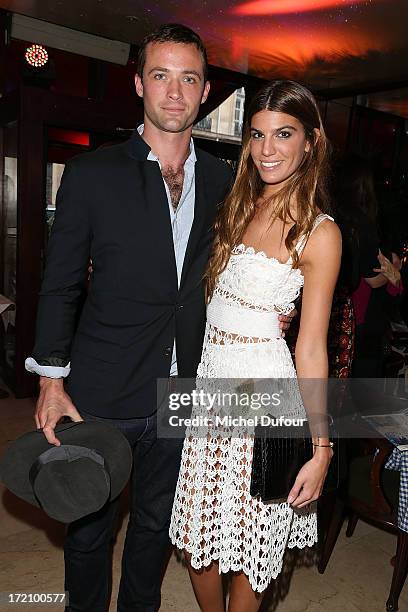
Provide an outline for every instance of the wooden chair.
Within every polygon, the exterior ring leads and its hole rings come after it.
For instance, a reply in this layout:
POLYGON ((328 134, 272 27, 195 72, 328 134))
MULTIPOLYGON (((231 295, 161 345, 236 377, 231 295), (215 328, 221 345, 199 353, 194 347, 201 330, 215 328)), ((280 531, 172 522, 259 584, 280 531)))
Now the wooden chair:
POLYGON ((397 534, 397 546, 393 576, 389 596, 385 607, 388 612, 398 611, 398 600, 407 575, 408 563, 408 533, 398 528, 397 519, 397 514, 399 491, 399 472, 392 470, 384 469, 384 465, 394 447, 385 438, 380 439, 356 439, 350 441, 349 472, 349 479, 338 492, 324 542, 321 549, 321 555, 318 567, 319 573, 324 573, 334 547, 344 519, 345 513, 349 514, 346 536, 352 537, 359 518, 397 534))

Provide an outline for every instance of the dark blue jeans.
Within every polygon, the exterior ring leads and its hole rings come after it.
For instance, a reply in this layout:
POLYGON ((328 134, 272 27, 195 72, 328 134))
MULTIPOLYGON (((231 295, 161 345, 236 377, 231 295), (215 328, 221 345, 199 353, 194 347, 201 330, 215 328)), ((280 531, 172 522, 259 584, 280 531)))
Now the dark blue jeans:
MULTIPOLYGON (((133 470, 131 480, 131 495, 130 514, 122 560, 122 571, 117 608, 118 612, 155 612, 160 606, 160 591, 162 578, 170 547, 168 532, 172 506, 181 457, 182 440, 157 438, 156 416, 125 420, 103 419, 82 413, 84 420, 102 420, 120 429, 127 438, 133 449, 133 470)), ((69 605, 65 612, 107 612, 111 588, 112 545, 119 502, 117 499, 108 503, 99 511, 69 525, 64 549, 65 561, 65 588, 69 593, 69 605)))

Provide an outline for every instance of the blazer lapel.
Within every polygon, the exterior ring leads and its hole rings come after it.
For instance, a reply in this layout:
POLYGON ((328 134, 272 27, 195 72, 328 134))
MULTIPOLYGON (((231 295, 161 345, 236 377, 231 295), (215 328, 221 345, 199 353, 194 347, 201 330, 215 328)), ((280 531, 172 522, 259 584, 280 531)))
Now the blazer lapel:
POLYGON ((148 207, 154 232, 155 247, 159 260, 163 260, 163 272, 168 269, 172 278, 172 283, 177 287, 178 282, 171 222, 167 195, 158 163, 154 161, 144 161, 144 197, 148 207))
MULTIPOLYGON (((165 270, 171 268, 172 281, 177 287, 177 273, 170 215, 167 196, 159 166, 156 162, 146 160, 150 149, 135 129, 131 138, 128 142, 128 151, 131 156, 139 161, 143 161, 145 184, 145 200, 151 210, 156 212, 153 220, 157 237, 157 247, 161 249, 167 260, 165 270)), ((189 267, 200 239, 208 212, 208 205, 205 180, 205 171, 199 150, 196 149, 197 160, 195 167, 195 190, 194 219, 188 242, 181 275, 180 289, 184 284, 189 267)))
POLYGON ((126 144, 128 153, 131 157, 141 164, 142 186, 143 193, 141 201, 145 202, 147 209, 147 214, 150 221, 150 226, 153 230, 155 251, 157 258, 164 275, 168 272, 171 276, 172 284, 177 288, 177 271, 175 259, 173 239, 170 215, 167 196, 160 168, 157 162, 146 159, 151 149, 135 129, 132 136, 126 144))

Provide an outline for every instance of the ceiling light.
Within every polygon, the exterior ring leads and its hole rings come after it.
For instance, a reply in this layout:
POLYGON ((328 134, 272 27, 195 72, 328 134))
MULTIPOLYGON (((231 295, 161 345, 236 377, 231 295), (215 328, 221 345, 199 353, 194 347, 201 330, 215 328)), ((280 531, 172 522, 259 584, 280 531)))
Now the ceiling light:
POLYGON ((45 48, 42 45, 34 44, 27 48, 25 54, 25 58, 28 64, 33 67, 38 68, 42 68, 48 61, 48 54, 45 48))
POLYGON ((89 57, 123 65, 127 65, 130 49, 130 44, 93 35, 15 13, 12 15, 11 32, 12 38, 39 44, 43 44, 53 48, 89 57))

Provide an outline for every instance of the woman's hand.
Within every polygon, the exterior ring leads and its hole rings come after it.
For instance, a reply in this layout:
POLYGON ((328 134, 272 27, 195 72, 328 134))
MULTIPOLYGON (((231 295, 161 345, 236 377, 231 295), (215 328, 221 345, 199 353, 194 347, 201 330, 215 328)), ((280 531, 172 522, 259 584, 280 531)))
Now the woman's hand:
POLYGON ((294 484, 288 496, 287 502, 296 508, 302 508, 319 498, 321 493, 333 453, 332 447, 315 447, 315 452, 312 458, 301 467, 294 484))
POLYGON ((401 270, 402 266, 402 261, 398 255, 394 252, 391 253, 392 259, 392 263, 395 268, 399 271, 401 270))
POLYGON ((381 267, 373 270, 382 274, 386 277, 389 282, 395 286, 399 284, 401 277, 398 267, 391 262, 388 258, 383 255, 381 251, 379 251, 378 259, 381 267))

